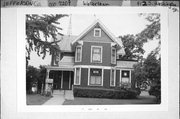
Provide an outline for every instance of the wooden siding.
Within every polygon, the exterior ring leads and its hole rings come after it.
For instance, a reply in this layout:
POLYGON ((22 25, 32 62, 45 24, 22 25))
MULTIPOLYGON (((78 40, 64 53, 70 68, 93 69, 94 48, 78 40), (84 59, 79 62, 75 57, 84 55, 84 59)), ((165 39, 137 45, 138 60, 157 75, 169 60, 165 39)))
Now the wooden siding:
POLYGON ((109 43, 105 43, 89 42, 84 42, 82 48, 82 61, 80 62, 75 62, 75 65, 89 65, 104 66, 114 66, 117 64, 111 64, 111 44, 109 43), (102 46, 102 63, 92 63, 91 60, 91 46, 102 46))
POLYGON ((111 38, 97 25, 91 29, 85 36, 80 39, 84 41, 89 41, 102 42, 113 42, 113 40, 111 40, 111 38), (94 37, 94 28, 100 28, 101 30, 101 37, 94 37))
POLYGON ((119 87, 120 77, 120 70, 116 70, 116 87, 119 87))

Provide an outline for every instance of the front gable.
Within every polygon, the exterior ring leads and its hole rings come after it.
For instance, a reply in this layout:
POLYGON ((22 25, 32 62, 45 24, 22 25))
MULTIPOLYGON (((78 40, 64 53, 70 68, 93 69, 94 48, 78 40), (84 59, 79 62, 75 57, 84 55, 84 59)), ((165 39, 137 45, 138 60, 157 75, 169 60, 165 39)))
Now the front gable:
POLYGON ((109 43, 114 42, 107 34, 101 27, 99 24, 100 23, 97 23, 90 29, 89 30, 86 34, 85 33, 83 37, 79 39, 79 41, 92 42, 108 42, 109 43), (95 30, 100 30, 99 34, 100 32, 100 36, 96 37, 95 32, 95 30))
POLYGON ((118 39, 108 30, 100 20, 97 20, 85 30, 73 41, 72 42, 73 45, 79 41, 92 41, 103 42, 107 42, 114 43, 120 48, 118 49, 122 48, 122 42, 121 44, 119 40, 118 42, 118 39), (100 28, 102 32, 101 33, 101 37, 94 37, 94 29, 96 28, 100 28))

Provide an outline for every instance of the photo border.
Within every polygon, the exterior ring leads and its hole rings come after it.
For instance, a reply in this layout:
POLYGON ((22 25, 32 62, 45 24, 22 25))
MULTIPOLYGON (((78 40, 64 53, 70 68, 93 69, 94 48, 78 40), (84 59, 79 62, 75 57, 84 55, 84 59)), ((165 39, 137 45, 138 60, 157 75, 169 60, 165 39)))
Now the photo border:
POLYGON ((136 7, 101 7, 94 8, 90 7, 72 7, 64 8, 66 7, 62 8, 17 8, 17 106, 18 112, 110 112, 143 111, 168 111, 168 56, 168 8, 158 7, 159 8, 151 7, 140 8, 136 7), (101 14, 113 14, 136 13, 160 13, 161 26, 160 30, 161 30, 161 43, 161 93, 162 97, 161 100, 161 104, 130 105, 131 104, 123 105, 27 105, 26 102, 26 90, 25 86, 26 82, 26 75, 25 44, 25 15, 28 14, 60 14, 58 13, 67 14, 96 14, 94 13, 101 14))

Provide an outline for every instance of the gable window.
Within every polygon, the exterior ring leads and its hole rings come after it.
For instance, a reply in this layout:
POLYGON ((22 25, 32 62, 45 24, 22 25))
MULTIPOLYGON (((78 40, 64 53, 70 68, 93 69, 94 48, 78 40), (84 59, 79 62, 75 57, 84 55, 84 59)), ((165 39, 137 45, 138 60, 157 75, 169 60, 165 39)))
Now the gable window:
POLYGON ((75 72, 74 85, 80 85, 81 73, 81 69, 79 68, 75 68, 75 72))
POLYGON ((111 75, 110 80, 110 86, 115 86, 115 81, 116 77, 115 74, 116 76, 115 69, 111 69, 111 73, 110 77, 111 75))
POLYGON ((112 64, 116 64, 116 50, 117 49, 113 48, 111 50, 111 62, 112 64))
POLYGON ((102 69, 90 68, 92 69, 88 69, 90 70, 89 73, 89 85, 94 86, 102 86, 103 84, 103 73, 102 69))
POLYGON ((94 63, 102 63, 102 46, 91 46, 91 62, 94 63))
POLYGON ((95 28, 94 31, 94 37, 101 37, 101 29, 99 28, 95 28))
POLYGON ((76 48, 75 61, 76 62, 81 62, 82 58, 82 46, 77 46, 76 48))

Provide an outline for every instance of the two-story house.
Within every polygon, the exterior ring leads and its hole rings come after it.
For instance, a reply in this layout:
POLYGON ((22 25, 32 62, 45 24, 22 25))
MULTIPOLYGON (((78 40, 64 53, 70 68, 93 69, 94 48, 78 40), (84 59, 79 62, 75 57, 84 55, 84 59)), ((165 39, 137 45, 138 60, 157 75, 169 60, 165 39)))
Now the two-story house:
POLYGON ((133 61, 123 61, 119 59, 119 56, 124 55, 125 53, 121 39, 114 36, 103 24, 100 20, 97 20, 85 30, 78 36, 59 36, 59 40, 61 37, 62 39, 59 43, 59 48, 61 52, 58 56, 52 56, 51 66, 46 66, 47 71, 47 75, 45 89, 46 91, 48 84, 52 83, 49 79, 53 79, 53 90, 73 90, 73 88, 100 88, 113 89, 117 87, 125 86, 129 88, 131 87, 131 72, 133 69, 133 65, 137 62, 133 61))

